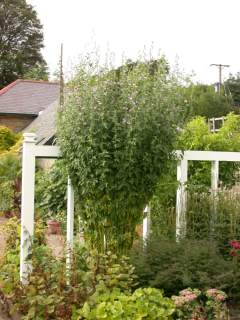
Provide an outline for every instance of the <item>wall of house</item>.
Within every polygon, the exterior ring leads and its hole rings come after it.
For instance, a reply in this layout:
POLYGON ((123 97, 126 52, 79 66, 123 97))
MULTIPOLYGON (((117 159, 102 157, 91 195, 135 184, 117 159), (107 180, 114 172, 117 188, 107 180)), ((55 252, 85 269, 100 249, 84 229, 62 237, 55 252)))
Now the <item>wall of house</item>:
POLYGON ((32 116, 20 115, 1 115, 0 113, 0 126, 4 126, 8 127, 14 131, 15 132, 19 132, 21 131, 31 123, 31 122, 36 118, 32 116))

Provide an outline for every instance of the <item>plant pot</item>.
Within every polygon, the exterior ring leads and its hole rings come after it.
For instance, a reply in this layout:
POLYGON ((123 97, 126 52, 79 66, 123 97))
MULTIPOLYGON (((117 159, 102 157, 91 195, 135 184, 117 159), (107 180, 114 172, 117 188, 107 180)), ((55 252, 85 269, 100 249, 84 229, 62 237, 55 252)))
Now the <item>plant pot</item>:
POLYGON ((48 234, 61 234, 61 227, 60 222, 59 222, 55 220, 50 220, 47 222, 48 228, 48 234))

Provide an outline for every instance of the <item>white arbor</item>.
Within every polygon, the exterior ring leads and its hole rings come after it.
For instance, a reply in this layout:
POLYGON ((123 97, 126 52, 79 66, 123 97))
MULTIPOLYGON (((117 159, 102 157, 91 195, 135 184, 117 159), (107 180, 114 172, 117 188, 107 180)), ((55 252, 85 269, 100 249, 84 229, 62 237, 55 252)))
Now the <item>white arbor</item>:
MULTIPOLYGON (((42 146, 36 145, 36 135, 32 133, 25 133, 24 136, 22 159, 22 196, 21 219, 21 236, 20 259, 20 278, 23 283, 26 282, 27 275, 31 269, 31 263, 26 260, 29 254, 29 249, 30 249, 34 232, 34 201, 35 179, 35 162, 36 158, 60 158, 60 151, 58 146, 42 146)), ((73 243, 73 226, 74 204, 74 194, 70 179, 68 179, 67 190, 67 244, 71 250, 73 243)), ((67 258, 67 263, 70 263, 70 255, 67 258)))
POLYGON ((209 151, 184 151, 183 153, 177 150, 177 153, 179 160, 177 168, 177 179, 179 183, 179 186, 177 190, 176 205, 176 238, 178 239, 184 236, 186 231, 186 211, 187 197, 186 186, 188 178, 188 161, 211 161, 211 189, 214 196, 217 192, 219 180, 219 161, 236 162, 240 162, 240 152, 231 152, 209 151))
MULTIPOLYGON (((36 158, 60 158, 60 148, 56 146, 42 146, 36 145, 36 135, 32 133, 25 133, 24 137, 22 157, 22 196, 21 219, 21 237, 20 260, 20 278, 23 283, 25 282, 28 274, 31 270, 31 263, 26 260, 28 256, 31 245, 34 232, 34 202, 35 168, 35 162, 36 158)), ((186 151, 182 153, 178 151, 176 153, 179 159, 177 170, 177 178, 179 185, 177 192, 176 211, 176 235, 177 239, 184 235, 186 227, 186 205, 187 197, 186 186, 188 175, 188 161, 212 161, 212 188, 215 192, 218 186, 219 165, 219 161, 240 161, 240 152, 225 152, 203 151, 186 151)), ((72 250, 73 242, 74 208, 74 192, 69 178, 68 177, 67 186, 67 246, 72 250)), ((150 231, 150 208, 146 207, 145 211, 146 215, 143 222, 143 239, 146 240, 150 231)), ((67 257, 67 264, 70 264, 70 253, 67 257)))

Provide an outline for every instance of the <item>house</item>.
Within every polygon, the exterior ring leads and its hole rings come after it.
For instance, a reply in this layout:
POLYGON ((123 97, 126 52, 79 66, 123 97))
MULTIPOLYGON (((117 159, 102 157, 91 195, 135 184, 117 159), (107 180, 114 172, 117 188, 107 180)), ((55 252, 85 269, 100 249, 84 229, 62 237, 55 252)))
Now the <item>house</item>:
POLYGON ((40 114, 50 106, 57 105, 59 97, 59 89, 60 91, 59 83, 53 82, 40 81, 30 80, 23 80, 19 79, 10 84, 4 88, 0 90, 0 125, 6 126, 16 132, 25 131, 31 124, 42 115, 40 114))
POLYGON ((56 133, 56 120, 58 104, 58 100, 54 102, 53 102, 42 111, 40 113, 37 118, 36 118, 22 131, 25 132, 32 132, 36 133, 37 137, 37 144, 46 145, 50 145, 54 144, 54 141, 56 133))

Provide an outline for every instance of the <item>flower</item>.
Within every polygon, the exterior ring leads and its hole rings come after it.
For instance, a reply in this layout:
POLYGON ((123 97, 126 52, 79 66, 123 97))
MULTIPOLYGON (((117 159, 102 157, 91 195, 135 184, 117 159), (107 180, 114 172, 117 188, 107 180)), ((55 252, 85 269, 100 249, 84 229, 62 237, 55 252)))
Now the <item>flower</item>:
POLYGON ((217 289, 208 289, 206 292, 207 297, 211 298, 218 301, 225 301, 227 299, 227 295, 222 291, 217 289))
POLYGON ((197 289, 194 289, 188 288, 186 289, 185 289, 179 292, 179 295, 187 298, 188 299, 195 299, 199 296, 201 292, 197 289))
POLYGON ((233 240, 229 242, 230 246, 235 249, 240 249, 240 245, 239 241, 235 240, 233 240))
POLYGON ((230 253, 231 256, 237 256, 237 252, 235 250, 231 250, 230 253))
POLYGON ((218 294, 216 297, 217 300, 220 301, 225 301, 226 300, 226 296, 221 294, 218 294))
POLYGON ((186 301, 185 301, 184 297, 177 296, 173 296, 172 299, 174 303, 177 307, 180 307, 184 305, 186 301))

